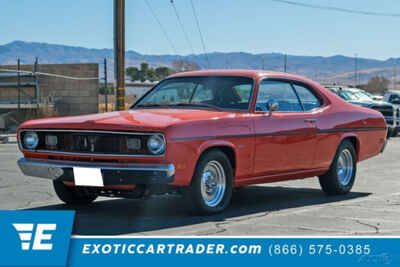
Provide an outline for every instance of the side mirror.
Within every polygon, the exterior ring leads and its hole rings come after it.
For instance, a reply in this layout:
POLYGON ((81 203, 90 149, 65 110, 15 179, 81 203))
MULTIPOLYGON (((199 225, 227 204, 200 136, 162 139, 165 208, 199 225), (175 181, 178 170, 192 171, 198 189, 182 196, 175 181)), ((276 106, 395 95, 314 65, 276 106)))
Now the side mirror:
POLYGON ((267 104, 269 111, 269 115, 271 116, 273 112, 277 111, 279 108, 279 103, 275 101, 269 101, 267 104))

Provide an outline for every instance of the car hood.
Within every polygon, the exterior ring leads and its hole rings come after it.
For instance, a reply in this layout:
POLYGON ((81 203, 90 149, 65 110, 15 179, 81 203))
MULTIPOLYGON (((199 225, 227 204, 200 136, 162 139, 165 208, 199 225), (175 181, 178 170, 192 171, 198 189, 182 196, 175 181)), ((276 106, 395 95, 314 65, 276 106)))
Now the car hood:
POLYGON ((381 101, 350 101, 350 103, 361 106, 366 107, 393 107, 393 105, 387 102, 381 101))
POLYGON ((173 124, 177 124, 203 120, 210 119, 218 119, 226 117, 230 117, 235 113, 227 112, 223 112, 207 110, 179 109, 168 109, 145 109, 116 112, 79 116, 65 117, 42 119, 29 121, 23 124, 20 128, 51 129, 59 129, 112 130, 128 130, 134 128, 138 130, 143 129, 160 129, 165 128, 173 124))

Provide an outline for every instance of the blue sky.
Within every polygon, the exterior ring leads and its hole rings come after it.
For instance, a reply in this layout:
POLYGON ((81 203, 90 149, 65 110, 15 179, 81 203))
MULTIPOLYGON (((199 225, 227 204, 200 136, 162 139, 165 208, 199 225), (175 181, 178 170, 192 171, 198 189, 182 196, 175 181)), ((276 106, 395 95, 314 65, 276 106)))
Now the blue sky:
MULTIPOLYGON (((278 52, 299 55, 314 55, 329 56, 339 54, 354 56, 355 52, 361 57, 384 59, 391 57, 400 57, 400 17, 375 17, 304 8, 265 0, 193 0, 195 4, 208 51, 228 52, 239 51, 254 53, 263 53, 278 52)), ((53 43, 94 48, 113 48, 113 35, 112 0, 2 0, 0 22, 0 45, 16 40, 53 43)), ((126 0, 126 48, 146 54, 172 54, 173 51, 147 7, 144 0, 126 0)), ((148 0, 166 29, 178 52, 184 55, 191 52, 178 23, 169 0, 148 0)), ((381 12, 400 13, 400 1, 396 0, 336 0, 297 0, 300 2, 368 11, 381 12)), ((174 0, 176 6, 196 53, 202 53, 201 44, 189 0, 174 0)))

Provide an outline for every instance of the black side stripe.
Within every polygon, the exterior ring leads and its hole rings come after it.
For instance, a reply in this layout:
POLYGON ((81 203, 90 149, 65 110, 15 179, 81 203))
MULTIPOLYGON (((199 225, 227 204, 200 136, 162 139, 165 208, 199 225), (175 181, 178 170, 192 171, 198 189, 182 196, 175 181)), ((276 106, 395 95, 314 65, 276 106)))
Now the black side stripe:
POLYGON ((290 131, 275 133, 265 133, 253 134, 233 135, 211 136, 201 136, 195 137, 179 138, 175 138, 171 139, 172 142, 189 141, 193 140, 216 139, 242 138, 251 137, 286 136, 299 135, 314 134, 337 133, 355 132, 378 131, 382 131, 387 129, 384 127, 356 127, 352 128, 336 128, 320 130, 312 130, 304 131, 288 132, 290 131))

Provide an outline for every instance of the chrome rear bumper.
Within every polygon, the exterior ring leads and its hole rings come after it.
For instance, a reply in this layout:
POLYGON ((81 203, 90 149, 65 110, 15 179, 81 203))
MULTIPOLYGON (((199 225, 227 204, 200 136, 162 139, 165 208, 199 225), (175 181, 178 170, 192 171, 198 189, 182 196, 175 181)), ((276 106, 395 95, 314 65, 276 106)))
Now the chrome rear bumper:
POLYGON ((167 184, 173 182, 175 173, 175 168, 173 164, 131 164, 97 163, 78 162, 46 160, 37 160, 22 158, 18 160, 18 164, 21 170, 25 175, 30 176, 44 178, 53 180, 60 179, 64 181, 74 182, 74 175, 73 168, 75 167, 100 169, 103 179, 105 185, 150 184, 167 184))

